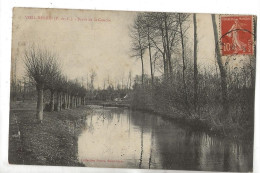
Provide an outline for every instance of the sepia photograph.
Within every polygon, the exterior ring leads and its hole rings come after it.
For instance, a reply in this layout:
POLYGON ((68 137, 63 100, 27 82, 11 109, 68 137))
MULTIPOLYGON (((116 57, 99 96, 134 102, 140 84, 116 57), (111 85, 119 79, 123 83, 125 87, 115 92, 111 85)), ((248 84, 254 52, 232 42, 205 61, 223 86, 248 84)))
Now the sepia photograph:
POLYGON ((65 9, 45 8, 29 8, 13 7, 12 30, 9 129, 8 154, 8 163, 14 165, 35 165, 81 167, 143 169, 236 172, 253 172, 256 60, 256 15, 238 14, 220 14, 126 11, 65 9))

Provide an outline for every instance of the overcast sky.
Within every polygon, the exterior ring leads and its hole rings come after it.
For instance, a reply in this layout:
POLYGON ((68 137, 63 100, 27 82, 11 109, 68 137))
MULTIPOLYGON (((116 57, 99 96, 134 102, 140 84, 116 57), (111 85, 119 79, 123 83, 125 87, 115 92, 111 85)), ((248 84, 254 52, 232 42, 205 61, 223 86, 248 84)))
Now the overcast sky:
MULTIPOLYGON (((15 8, 13 19, 12 54, 12 59, 17 58, 17 78, 21 78, 24 73, 24 66, 22 60, 25 47, 33 43, 37 44, 56 52, 62 65, 63 71, 70 79, 82 78, 86 79, 86 75, 88 75, 93 68, 97 74, 97 80, 96 85, 103 87, 103 80, 109 75, 111 80, 120 80, 124 76, 126 77, 131 70, 134 75, 141 74, 141 65, 140 60, 130 57, 130 48, 131 40, 129 36, 129 27, 133 22, 136 12, 97 11, 77 10, 34 9, 15 8), (54 17, 50 20, 42 19, 30 19, 33 18, 38 18, 38 16, 49 16, 54 17), (103 21, 93 21, 100 18, 103 21), (67 19, 69 20, 62 20, 62 18, 67 19)), ((197 14, 198 38, 198 63, 208 66, 214 64, 214 39, 210 14, 197 14)), ((190 28, 188 32, 188 37, 193 40, 193 24, 190 22, 190 28)), ((145 72, 149 75, 148 56, 146 53, 145 57, 146 61, 145 72)), ((193 45, 191 40, 190 48, 192 51, 193 45)))

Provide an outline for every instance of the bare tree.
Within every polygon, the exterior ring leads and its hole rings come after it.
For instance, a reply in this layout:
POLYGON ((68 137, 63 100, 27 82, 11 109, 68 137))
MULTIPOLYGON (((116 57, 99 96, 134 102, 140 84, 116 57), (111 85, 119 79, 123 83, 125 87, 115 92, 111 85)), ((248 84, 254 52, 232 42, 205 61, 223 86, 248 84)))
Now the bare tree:
POLYGON ((132 86, 132 73, 133 72, 129 71, 128 78, 127 87, 128 85, 127 89, 130 90, 132 86))
POLYGON ((57 89, 59 78, 61 75, 61 71, 59 66, 57 64, 57 70, 54 72, 57 72, 52 75, 53 76, 48 76, 48 81, 47 79, 46 85, 45 87, 50 90, 50 94, 51 94, 50 98, 50 102, 49 104, 50 108, 49 110, 50 112, 54 111, 54 104, 55 106, 54 96, 57 91, 57 89))
MULTIPOLYGON (((143 13, 138 16, 144 16, 140 25, 135 25, 135 49, 137 57, 143 59, 143 54, 145 50, 149 51, 149 46, 151 51, 146 53, 148 56, 152 55, 152 65, 151 72, 155 73, 153 87, 149 87, 152 76, 142 74, 135 77, 131 96, 131 105, 135 108, 162 112, 166 114, 173 112, 177 109, 183 112, 183 117, 188 119, 199 118, 194 121, 200 121, 208 123, 209 127, 214 130, 223 130, 224 135, 226 129, 234 128, 243 129, 250 127, 249 124, 253 125, 253 102, 255 71, 255 56, 248 56, 249 59, 237 60, 235 56, 221 57, 219 41, 216 20, 213 14, 212 19, 216 46, 215 59, 215 67, 208 67, 203 64, 199 67, 197 50, 198 52, 197 21, 197 17, 194 13, 192 17, 188 14, 168 13, 143 13), (194 39, 190 41, 188 32, 190 32, 189 25, 193 18, 194 39), (241 63, 241 60, 245 62, 243 66, 239 67, 235 67, 237 63, 241 63), (194 104, 195 112, 194 117, 190 108, 194 104), (142 41, 142 48, 138 41, 142 41), (161 76, 157 75, 159 73, 163 74, 161 76)), ((118 87, 118 90, 122 88, 118 87)))
POLYGON ((142 15, 137 15, 137 16, 131 29, 130 30, 130 36, 132 39, 132 49, 133 53, 132 57, 136 57, 140 58, 142 67, 142 85, 144 82, 144 64, 143 57, 146 47, 146 36, 144 32, 143 33, 142 24, 143 20, 141 16, 142 15))
POLYGON ((43 118, 43 92, 49 80, 49 77, 52 76, 56 74, 58 70, 58 65, 56 57, 54 53, 46 49, 40 48, 41 47, 30 46, 32 47, 27 48, 25 52, 25 57, 24 61, 27 74, 35 83, 38 94, 37 107, 37 116, 39 121, 42 122, 43 118))
POLYGON ((153 25, 153 19, 152 15, 154 14, 150 13, 141 13, 138 15, 142 16, 139 18, 141 18, 143 22, 141 23, 142 25, 142 27, 141 27, 144 33, 147 37, 147 43, 146 47, 148 47, 149 56, 150 64, 150 68, 151 80, 153 86, 154 77, 153 72, 153 68, 152 51, 152 43, 151 38, 154 36, 152 36, 154 32, 153 29, 155 27, 151 26, 153 25))
POLYGON ((168 61, 169 68, 170 72, 170 75, 172 75, 173 69, 172 71, 171 56, 170 48, 169 33, 169 25, 168 20, 169 22, 169 17, 165 12, 163 16, 164 20, 165 33, 166 45, 166 51, 167 49, 166 53, 168 61))
POLYGON ((59 75, 56 80, 56 89, 57 93, 56 102, 57 107, 56 105, 56 111, 60 111, 62 110, 63 98, 63 92, 64 92, 66 88, 65 89, 66 80, 65 76, 61 75, 59 75))
MULTIPOLYGON (((179 33, 178 15, 175 13, 147 13, 148 19, 146 19, 149 23, 150 28, 149 31, 149 38, 148 43, 151 42, 152 47, 157 50, 155 52, 157 58, 160 52, 163 61, 164 75, 165 79, 169 80, 168 79, 169 74, 172 78, 173 68, 172 55, 174 50, 177 46, 179 44, 178 37, 177 37, 179 33)), ((154 68, 153 71, 155 70, 154 68)))
POLYGON ((182 72, 183 73, 182 76, 183 83, 184 97, 188 112, 189 112, 189 108, 187 89, 185 77, 186 64, 185 59, 185 53, 184 36, 184 32, 185 32, 183 28, 183 24, 187 19, 189 15, 187 14, 180 14, 182 13, 178 14, 179 23, 180 33, 181 42, 182 56, 183 69, 182 72))
POLYGON ((163 61, 164 75, 165 79, 168 79, 169 70, 168 56, 166 44, 165 26, 164 21, 165 17, 164 13, 149 13, 149 17, 151 21, 152 26, 151 27, 153 28, 153 32, 152 37, 150 35, 150 40, 152 41, 153 45, 153 47, 157 50, 156 52, 158 56, 158 52, 161 54, 163 61))
POLYGON ((97 75, 95 71, 92 69, 91 68, 90 81, 91 79, 90 85, 91 83, 91 90, 94 90, 94 85, 95 79, 97 75))
POLYGON ((197 111, 198 94, 198 74, 197 59, 197 50, 198 52, 197 45, 198 42, 197 37, 197 26, 196 15, 194 12, 193 16, 194 32, 194 103, 195 111, 197 111))

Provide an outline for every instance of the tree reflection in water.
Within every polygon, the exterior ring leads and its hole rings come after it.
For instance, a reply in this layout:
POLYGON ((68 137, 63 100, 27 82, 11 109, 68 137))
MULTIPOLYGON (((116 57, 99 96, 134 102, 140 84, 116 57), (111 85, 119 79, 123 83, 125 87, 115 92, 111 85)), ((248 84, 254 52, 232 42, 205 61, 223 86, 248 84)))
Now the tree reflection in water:
POLYGON ((115 160, 121 161, 120 163, 102 162, 83 162, 86 166, 105 167, 112 167, 158 169, 192 170, 215 171, 252 171, 253 148, 252 143, 233 141, 210 136, 204 132, 194 132, 183 124, 179 124, 169 119, 147 113, 120 108, 95 108, 92 115, 89 115, 86 120, 86 128, 79 137, 78 144, 78 155, 80 160, 84 159, 115 160))

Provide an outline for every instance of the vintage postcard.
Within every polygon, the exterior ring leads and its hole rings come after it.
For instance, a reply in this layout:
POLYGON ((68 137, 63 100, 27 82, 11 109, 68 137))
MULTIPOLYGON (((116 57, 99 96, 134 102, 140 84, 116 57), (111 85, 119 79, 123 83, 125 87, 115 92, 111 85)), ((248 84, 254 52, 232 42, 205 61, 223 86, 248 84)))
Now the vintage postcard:
POLYGON ((256 53, 256 15, 175 13, 161 12, 132 12, 58 9, 22 8, 13 8, 12 54, 10 106, 9 145, 9 164, 74 166, 89 167, 182 170, 236 172, 251 172, 253 168, 254 104, 256 53))

